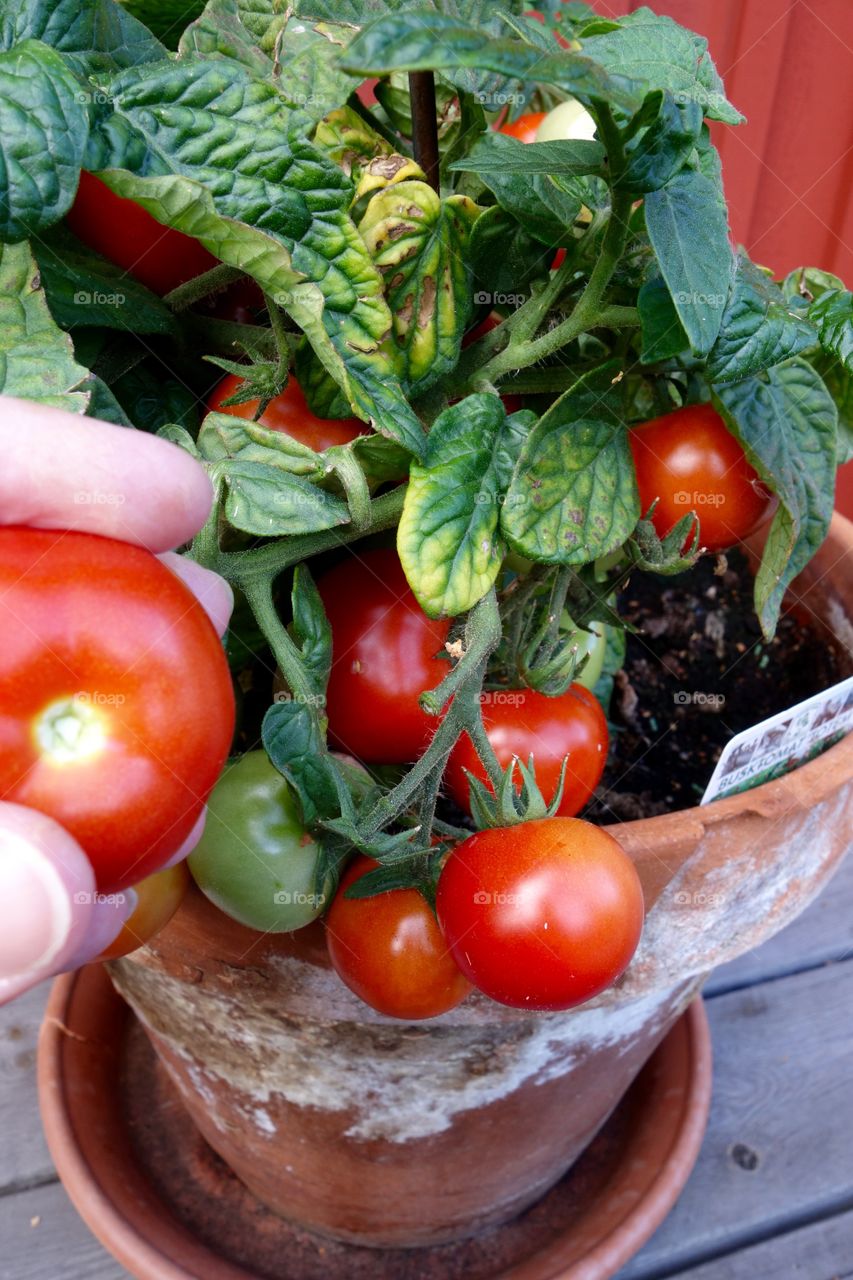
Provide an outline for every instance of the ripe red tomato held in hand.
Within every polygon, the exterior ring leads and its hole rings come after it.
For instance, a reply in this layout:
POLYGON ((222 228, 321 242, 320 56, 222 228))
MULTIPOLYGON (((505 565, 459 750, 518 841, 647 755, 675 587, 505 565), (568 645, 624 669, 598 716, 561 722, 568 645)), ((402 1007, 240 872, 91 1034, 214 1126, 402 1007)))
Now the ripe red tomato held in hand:
MULTIPOLYGON (((505 768, 516 755, 525 765, 532 753, 538 785, 546 801, 550 802, 558 786, 562 761, 568 755, 564 789, 558 813, 566 817, 574 816, 588 802, 600 780, 607 758, 609 739, 606 718, 599 702, 590 691, 576 681, 562 696, 550 697, 530 689, 502 690, 483 694, 483 720, 488 738, 500 764, 505 768)), ((469 811, 469 784, 465 769, 486 784, 487 776, 467 733, 463 733, 452 751, 445 775, 445 782, 455 802, 464 810, 469 811)))
POLYGON ((332 964, 342 981, 369 1006, 385 1015, 410 1021, 434 1017, 455 1007, 470 993, 471 986, 452 958, 431 908, 416 889, 393 890, 367 899, 346 899, 346 888, 379 864, 360 855, 347 867, 339 890, 325 919, 327 944, 332 964))
POLYGON ((330 739, 335 747, 369 763, 404 763, 417 758, 424 750, 438 722, 419 708, 418 695, 436 686, 451 668, 436 655, 442 651, 450 628, 447 620, 428 619, 411 592, 395 550, 378 549, 345 559, 318 580, 318 587, 333 632, 333 664, 327 692, 327 709, 330 739))
POLYGON ((452 849, 440 876, 437 893, 437 913, 442 932, 460 969, 476 987, 501 1004, 527 1009, 564 1010, 588 1000, 613 983, 626 970, 641 937, 644 915, 643 892, 635 867, 617 841, 599 827, 575 818, 555 817, 477 833, 452 849))
POLYGON ((190 884, 190 877, 185 863, 181 862, 175 866, 159 871, 134 887, 138 897, 137 906, 115 939, 97 958, 101 961, 118 958, 131 953, 148 942, 162 930, 179 908, 190 884))
MULTIPOLYGON (((347 444, 359 436, 370 432, 367 424, 357 418, 325 419, 317 417, 310 409, 303 393, 295 379, 291 376, 284 391, 272 400, 258 420, 260 424, 270 430, 280 431, 302 444, 318 452, 334 446, 347 444)), ((221 402, 235 395, 243 380, 232 374, 227 374, 208 397, 207 406, 208 412, 218 412, 250 420, 255 417, 260 401, 252 400, 226 407, 221 402)))
POLYGON ((659 536, 663 536, 686 514, 694 510, 700 519, 700 544, 709 551, 722 551, 749 536, 768 518, 775 506, 775 499, 766 489, 738 443, 714 408, 709 403, 686 406, 633 428, 629 433, 643 515, 657 498, 652 521, 659 536))
POLYGON ((164 295, 186 282, 218 265, 218 260, 195 239, 160 223, 135 202, 117 195, 93 174, 82 171, 76 198, 66 218, 69 228, 84 244, 100 253, 157 294, 164 295))
POLYGON ((99 891, 107 894, 135 884, 166 865, 190 833, 226 759, 234 727, 234 697, 223 647, 204 609, 184 584, 148 550, 85 533, 6 527, 0 533, 0 799, 27 805, 57 820, 78 840, 94 866, 99 891))

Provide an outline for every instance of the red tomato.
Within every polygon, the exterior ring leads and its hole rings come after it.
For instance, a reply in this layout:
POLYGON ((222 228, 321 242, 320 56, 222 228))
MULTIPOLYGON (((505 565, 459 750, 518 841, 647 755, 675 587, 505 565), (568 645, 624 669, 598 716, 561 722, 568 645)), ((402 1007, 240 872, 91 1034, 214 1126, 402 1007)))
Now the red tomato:
POLYGON ((203 608, 181 580, 145 549, 90 534, 6 527, 0 535, 0 798, 36 808, 64 825, 80 843, 94 866, 99 891, 109 893, 133 885, 165 865, 190 833, 225 762, 233 733, 235 700, 223 648, 203 608))
POLYGON ((711 551, 721 551, 744 539, 769 517, 776 501, 766 489, 733 435, 728 431, 721 416, 708 403, 681 408, 632 429, 630 436, 643 515, 658 498, 652 522, 661 537, 683 516, 692 510, 699 516, 701 545, 711 551))
POLYGON ((98 957, 100 961, 118 958, 131 953, 145 944, 164 928, 180 906, 190 883, 190 876, 185 863, 181 863, 156 873, 134 887, 138 897, 137 906, 122 928, 116 939, 98 957))
POLYGON ((439 878, 436 914, 457 965, 476 987, 498 1002, 512 1007, 548 1010, 568 1009, 594 997, 625 971, 639 943, 644 917, 643 892, 635 867, 616 840, 600 828, 578 819, 559 817, 476 833, 452 850, 439 878))
POLYGON ((516 120, 501 126, 498 131, 526 143, 533 143, 539 126, 545 118, 546 112, 525 113, 516 120))
POLYGON ((451 668, 436 655, 443 651, 450 622, 426 617, 409 587, 395 550, 379 549, 346 558, 321 578, 317 584, 331 625, 333 637, 333 665, 327 693, 328 728, 334 746, 369 763, 405 763, 420 756, 438 723, 417 705, 420 693, 436 686, 451 668))
POLYGON ((163 225, 133 201, 118 196, 93 174, 83 171, 75 201, 67 216, 67 224, 80 241, 98 252, 156 293, 164 295, 189 280, 218 265, 218 261, 195 239, 163 225))
MULTIPOLYGON (((367 424, 357 418, 335 419, 321 419, 311 411, 297 382, 291 376, 284 391, 270 402, 258 421, 268 429, 282 432, 308 447, 320 452, 333 446, 346 444, 369 431, 367 424)), ((246 419, 253 419, 260 401, 252 400, 233 406, 223 406, 222 401, 232 396, 242 383, 242 379, 233 374, 227 374, 208 397, 207 406, 209 412, 219 412, 246 419)))
MULTIPOLYGON (((581 684, 574 682, 563 696, 550 697, 529 689, 506 690, 483 694, 483 718, 487 735, 500 764, 505 768, 515 755, 525 764, 533 753, 537 782, 547 802, 556 794, 563 757, 569 756, 559 814, 568 817, 577 814, 591 797, 600 779, 606 762, 609 740, 606 718, 598 700, 581 684)), ((464 769, 486 783, 487 776, 467 733, 463 733, 452 751, 445 775, 446 784, 455 802, 464 810, 469 810, 469 784, 464 769)))
POLYGON ((332 964, 341 980, 370 1007, 385 1015, 410 1021, 434 1017, 455 1007, 470 993, 471 986, 450 955, 433 912, 416 889, 393 890, 367 899, 346 899, 345 888, 379 864, 360 855, 348 867, 325 919, 327 945, 332 964))

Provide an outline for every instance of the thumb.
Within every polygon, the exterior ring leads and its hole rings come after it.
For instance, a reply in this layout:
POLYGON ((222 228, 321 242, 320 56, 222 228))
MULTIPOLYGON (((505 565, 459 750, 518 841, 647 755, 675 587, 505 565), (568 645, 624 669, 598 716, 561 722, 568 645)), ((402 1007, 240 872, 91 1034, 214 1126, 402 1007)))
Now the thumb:
POLYGON ((0 1004, 16 996, 48 976, 91 960, 115 937, 134 904, 135 896, 131 892, 107 898, 98 895, 93 869, 78 843, 57 823, 39 812, 14 804, 0 802, 0 1004))

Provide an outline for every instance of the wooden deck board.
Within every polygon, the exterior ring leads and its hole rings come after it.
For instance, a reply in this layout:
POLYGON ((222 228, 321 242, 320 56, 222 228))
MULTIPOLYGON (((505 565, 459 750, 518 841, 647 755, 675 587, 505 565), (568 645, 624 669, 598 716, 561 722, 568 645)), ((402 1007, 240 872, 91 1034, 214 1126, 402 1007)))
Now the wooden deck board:
MULTIPOLYGON (((817 903, 775 939, 715 973, 707 991, 715 1054, 715 1097, 704 1150, 679 1204, 644 1250, 619 1274, 621 1280, 853 1280, 853 859, 849 859, 817 903)), ((0 1010, 0 1280, 126 1280, 127 1274, 93 1239, 56 1181, 39 1125, 33 1067, 37 1030, 47 992, 43 988, 0 1010)))

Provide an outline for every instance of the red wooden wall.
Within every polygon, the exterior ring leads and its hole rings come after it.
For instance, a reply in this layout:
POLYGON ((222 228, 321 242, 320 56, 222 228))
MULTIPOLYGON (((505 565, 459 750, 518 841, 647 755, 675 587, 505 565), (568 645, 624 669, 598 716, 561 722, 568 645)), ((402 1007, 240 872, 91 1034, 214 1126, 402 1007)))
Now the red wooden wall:
MULTIPOLYGON (((731 101, 747 116, 747 123, 736 128, 715 125, 712 130, 721 155, 734 239, 744 244, 752 257, 781 275, 800 265, 813 265, 835 273, 853 288, 853 0, 649 0, 649 7, 706 36, 731 101)), ((853 462, 840 473, 837 505, 853 518, 853 462)), ((641 6, 641 0, 592 0, 597 12, 621 17, 641 6)))

